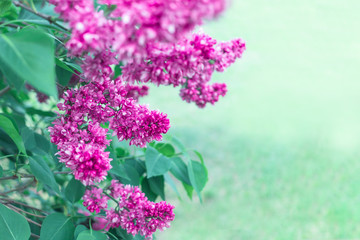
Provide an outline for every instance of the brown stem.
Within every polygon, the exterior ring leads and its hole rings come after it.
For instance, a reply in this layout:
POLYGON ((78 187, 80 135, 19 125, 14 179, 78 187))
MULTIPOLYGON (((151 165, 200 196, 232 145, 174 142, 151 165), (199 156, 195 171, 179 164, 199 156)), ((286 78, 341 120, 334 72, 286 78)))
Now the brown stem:
POLYGON ((0 21, 0 24, 2 24, 6 23, 6 26, 9 27, 17 29, 17 28, 21 28, 23 27, 15 24, 7 23, 3 21, 0 21))
POLYGON ((8 203, 8 206, 10 206, 18 211, 24 212, 25 214, 40 218, 45 218, 46 216, 39 215, 28 212, 20 208, 15 207, 15 206, 8 203))
POLYGON ((13 2, 15 6, 20 7, 42 18, 46 20, 51 24, 53 24, 58 27, 67 32, 71 32, 68 29, 57 23, 55 19, 52 16, 48 15, 35 11, 31 8, 24 4, 18 1, 13 1, 13 2))
POLYGON ((35 179, 31 181, 29 181, 23 185, 22 186, 18 186, 17 188, 1 193, 0 192, 0 196, 4 196, 10 193, 15 192, 20 192, 24 190, 34 183, 35 181, 35 179))
POLYGON ((26 207, 27 208, 32 209, 36 211, 40 212, 45 215, 48 215, 48 213, 42 210, 31 206, 26 204, 12 199, 6 198, 0 198, 0 202, 1 201, 5 203, 11 203, 26 207))
MULTIPOLYGON (((33 224, 38 226, 41 227, 41 224, 38 223, 30 219, 23 215, 22 215, 29 223, 33 223, 33 224)), ((12 205, 7 205, 9 208, 18 213, 21 214, 21 213, 17 211, 17 210, 12 207, 12 205)))
POLYGON ((7 86, 1 90, 0 91, 0 97, 7 93, 9 90, 10 92, 11 87, 10 89, 10 86, 7 86))
POLYGON ((0 178, 0 181, 4 180, 17 179, 20 177, 21 178, 34 178, 34 176, 32 176, 34 175, 24 174, 20 176, 16 175, 4 177, 0 178))
MULTIPOLYGON (((18 173, 20 175, 16 175, 8 176, 0 178, 0 181, 5 180, 18 179, 19 177, 22 178, 34 178, 35 176, 30 174, 26 174, 18 173)), ((65 171, 63 172, 54 172, 54 174, 69 174, 72 172, 65 171)))
POLYGON ((31 236, 39 239, 40 237, 40 236, 33 233, 31 233, 31 236))

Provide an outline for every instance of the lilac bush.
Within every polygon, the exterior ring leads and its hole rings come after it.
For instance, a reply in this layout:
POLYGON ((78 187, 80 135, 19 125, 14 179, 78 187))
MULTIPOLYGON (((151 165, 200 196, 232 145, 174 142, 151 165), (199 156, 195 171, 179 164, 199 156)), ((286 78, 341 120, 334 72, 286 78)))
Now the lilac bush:
MULTIPOLYGON (((0 214, 5 219, 11 218, 8 210, 14 211, 19 221, 25 219, 23 236, 18 239, 44 239, 54 235, 60 239, 152 239, 155 232, 169 227, 175 216, 172 205, 164 201, 156 202, 157 196, 165 200, 164 183, 168 183, 177 191, 172 179, 176 177, 183 185, 190 198, 194 190, 201 200, 201 192, 207 180, 207 171, 199 152, 191 153, 174 137, 163 138, 170 128, 170 121, 166 114, 139 103, 141 97, 148 95, 150 86, 169 85, 179 87, 182 100, 204 108, 208 103, 213 104, 227 93, 226 83, 210 83, 214 72, 222 72, 241 57, 246 47, 242 39, 219 42, 202 32, 195 32, 196 27, 209 20, 219 17, 228 4, 225 0, 50 0, 39 0, 34 3, 6 0, 0 15, 4 23, 0 25, 3 52, 0 46, 1 93, 0 138, 4 134, 10 145, 9 149, 0 148, 2 158, 6 160, 1 166, 1 180, 5 182, 0 195, 0 214), (34 91, 44 105, 57 101, 57 108, 46 111, 36 108, 32 97, 25 97, 34 91), (31 214, 32 202, 10 194, 16 191, 24 197, 32 195, 41 202, 40 208, 35 208, 39 214, 31 214), (24 188, 22 184, 14 188, 14 179, 21 181, 26 178, 34 179, 24 188), (22 115, 23 121, 15 120, 15 114, 22 115), (56 224, 62 222, 60 229, 56 229, 56 224), (194 161, 194 155, 201 161, 194 161), (13 98, 19 103, 13 104, 13 98), (35 107, 28 107, 30 102, 35 107), (42 70, 36 73, 33 69, 42 70)), ((17 227, 8 226, 10 232, 17 227)))

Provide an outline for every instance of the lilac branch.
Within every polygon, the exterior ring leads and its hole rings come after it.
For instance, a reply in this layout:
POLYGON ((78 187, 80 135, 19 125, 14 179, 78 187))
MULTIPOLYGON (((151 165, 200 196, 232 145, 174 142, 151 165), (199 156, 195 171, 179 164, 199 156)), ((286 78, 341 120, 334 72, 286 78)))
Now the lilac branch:
POLYGON ((0 192, 0 196, 4 196, 10 193, 15 192, 21 192, 30 186, 35 182, 35 179, 31 180, 33 181, 29 181, 23 185, 8 191, 1 193, 0 192))
POLYGON ((8 198, 0 198, 0 202, 5 203, 9 203, 18 205, 23 206, 30 209, 37 211, 43 214, 44 215, 48 215, 48 213, 40 209, 36 208, 24 203, 20 202, 19 201, 8 198))
POLYGON ((9 90, 10 92, 11 87, 10 89, 10 86, 7 86, 1 90, 0 91, 0 97, 7 93, 9 90))
POLYGON ((13 4, 18 7, 20 7, 42 18, 48 21, 49 23, 54 25, 58 27, 67 32, 70 32, 70 30, 57 23, 55 18, 49 15, 44 14, 33 10, 33 9, 26 5, 18 1, 13 1, 13 4))

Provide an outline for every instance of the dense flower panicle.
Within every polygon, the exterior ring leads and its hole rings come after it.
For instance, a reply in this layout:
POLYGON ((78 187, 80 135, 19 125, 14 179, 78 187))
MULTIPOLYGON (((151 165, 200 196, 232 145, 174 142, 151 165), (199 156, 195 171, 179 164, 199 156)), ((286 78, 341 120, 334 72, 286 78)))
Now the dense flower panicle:
POLYGON ((110 195, 114 198, 118 200, 119 211, 117 211, 112 208, 106 210, 106 218, 108 221, 107 229, 121 227, 127 230, 128 233, 133 235, 140 234, 144 236, 148 239, 152 239, 152 234, 158 229, 162 230, 170 226, 170 222, 174 220, 173 206, 164 202, 155 203, 148 200, 143 192, 141 192, 139 188, 128 185, 124 185, 115 180, 112 180, 110 188, 110 195))
POLYGON ((51 136, 51 141, 57 145, 59 150, 60 161, 63 162, 73 171, 75 178, 80 180, 87 185, 103 180, 111 167, 110 162, 109 153, 104 152, 110 141, 107 138, 107 130, 99 125, 109 122, 110 129, 114 130, 113 134, 118 136, 119 140, 130 140, 130 144, 145 147, 147 142, 162 139, 162 134, 167 132, 170 126, 169 120, 165 114, 154 110, 150 110, 145 106, 137 104, 138 97, 146 94, 147 90, 146 86, 139 87, 134 85, 125 84, 119 79, 112 80, 113 70, 108 66, 114 63, 114 56, 108 52, 104 52, 93 57, 86 57, 82 66, 83 72, 82 86, 67 90, 63 95, 64 102, 58 104, 58 109, 64 112, 59 118, 53 122, 54 126, 49 128, 51 136), (135 101, 132 97, 136 97, 135 101))
POLYGON ((162 140, 162 134, 166 133, 170 127, 170 123, 169 120, 165 114, 158 111, 149 111, 147 107, 141 105, 137 105, 137 108, 133 108, 133 102, 127 102, 130 104, 123 104, 123 108, 118 112, 115 115, 113 119, 111 119, 109 127, 114 130, 114 134, 116 134, 119 140, 130 140, 130 145, 136 145, 141 147, 145 147, 147 143, 153 141, 153 140, 160 141, 162 140))
POLYGON ((104 180, 107 173, 111 168, 109 154, 109 152, 105 152, 105 149, 94 144, 89 143, 83 144, 70 143, 65 145, 58 153, 60 157, 59 161, 65 163, 67 167, 71 169, 76 179, 80 180, 85 185, 87 185, 104 180))
POLYGON ((214 71, 223 71, 233 63, 236 59, 241 57, 245 49, 245 43, 240 39, 238 39, 227 42, 216 44, 216 40, 204 34, 194 34, 191 39, 187 39, 174 45, 170 48, 166 45, 160 45, 154 46, 152 53, 147 60, 140 63, 131 63, 123 67, 123 75, 121 76, 124 81, 131 82, 135 81, 146 82, 150 81, 159 85, 165 85, 182 86, 180 94, 183 100, 190 102, 194 102, 200 107, 205 107, 206 103, 213 104, 218 101, 219 97, 226 95, 226 85, 217 83, 210 85, 208 84, 214 71))
POLYGON ((66 44, 67 47, 72 55, 79 56, 86 52, 96 53, 109 47, 109 32, 108 21, 105 17, 102 12, 96 12, 92 1, 86 0, 50 0, 49 2, 55 5, 55 11, 58 12, 63 19, 68 22, 72 30, 71 39, 66 44))
MULTIPOLYGON (((200 107, 205 107, 207 103, 214 103, 227 92, 226 85, 222 83, 209 84, 214 71, 222 72, 239 58, 245 49, 245 44, 241 39, 220 43, 205 34, 194 34, 187 40, 186 36, 205 19, 215 18, 224 9, 226 0, 98 0, 97 3, 108 5, 109 12, 99 11, 92 0, 48 0, 55 5, 55 10, 69 25, 72 31, 71 38, 66 44, 70 56, 80 57, 83 61, 80 83, 62 94, 63 102, 57 105, 62 112, 49 129, 52 143, 57 144, 59 159, 72 171, 76 178, 86 185, 96 184, 104 179, 111 167, 109 153, 104 151, 110 142, 107 136, 109 128, 120 141, 129 139, 129 144, 141 147, 154 140, 162 141, 162 135, 168 131, 170 124, 167 115, 156 110, 150 110, 147 106, 138 104, 138 98, 147 95, 149 88, 145 85, 134 85, 139 83, 151 82, 157 85, 166 85, 181 86, 180 95, 183 100, 196 103, 200 107), (121 76, 115 79, 112 67, 121 61, 124 65, 121 76)), ((173 206, 164 202, 155 203, 148 200, 143 192, 137 187, 122 184, 114 179, 108 188, 104 189, 93 187, 85 191, 84 204, 89 211, 98 213, 104 209, 106 217, 98 218, 96 229, 124 228, 131 235, 141 234, 150 240, 155 230, 167 228, 174 219, 173 206), (109 196, 118 204, 115 209, 108 206, 109 196), (105 195, 103 191, 109 191, 109 195, 105 195)))
POLYGON ((119 207, 123 208, 124 207, 131 209, 137 208, 139 206, 147 202, 147 199, 145 195, 138 187, 134 187, 130 185, 124 185, 116 180, 112 180, 111 182, 111 186, 109 188, 111 192, 110 195, 115 198, 120 200, 119 201, 119 207))
POLYGON ((183 100, 189 103, 192 102, 196 103, 196 105, 202 108, 206 106, 207 102, 213 104, 218 101, 220 96, 225 96, 227 92, 227 88, 226 84, 222 83, 215 83, 211 85, 200 84, 202 85, 192 84, 188 84, 186 88, 182 88, 180 91, 180 95, 183 100))
MULTIPOLYGON (((173 212, 174 206, 171 205, 163 201, 158 203, 155 203, 148 200, 143 192, 136 186, 124 185, 116 180, 112 180, 111 184, 108 189, 112 198, 116 200, 117 205, 116 209, 109 207, 108 202, 109 198, 104 194, 102 189, 95 187, 93 187, 85 192, 83 205, 91 212, 95 212, 99 213, 103 209, 106 213, 106 217, 99 217, 95 218, 95 225, 96 229, 103 229, 107 231, 111 228, 116 228, 120 227, 126 230, 128 233, 133 235, 140 234, 146 237, 146 239, 152 239, 152 234, 157 230, 163 230, 169 227, 175 216, 173 212)), ((81 211, 84 215, 88 216, 89 213, 81 211)))
POLYGON ((83 205, 87 207, 87 208, 90 212, 94 212, 99 213, 102 209, 106 209, 108 206, 107 201, 108 203, 109 198, 104 193, 103 195, 103 190, 101 188, 93 187, 91 188, 86 190, 84 195, 83 197, 83 201, 84 199, 83 205))
POLYGON ((160 229, 169 228, 170 226, 170 222, 173 221, 175 216, 173 212, 174 206, 168 204, 164 201, 160 202, 146 205, 143 210, 144 210, 144 216, 146 220, 145 223, 145 227, 142 233, 140 234, 147 236, 149 236, 153 234, 156 230, 156 229, 160 229))
POLYGON ((158 42, 167 43, 174 43, 178 41, 198 25, 202 24, 204 19, 210 19, 217 16, 224 10, 226 1, 224 0, 157 0, 151 1, 129 0, 107 0, 99 1, 99 4, 112 5, 117 7, 106 17, 103 11, 96 11, 92 1, 86 0, 50 0, 50 2, 56 6, 55 11, 59 13, 69 24, 72 30, 72 37, 66 44, 72 55, 79 56, 84 52, 98 53, 112 48, 118 55, 120 60, 129 61, 139 61, 147 56, 151 50, 151 45, 158 42))

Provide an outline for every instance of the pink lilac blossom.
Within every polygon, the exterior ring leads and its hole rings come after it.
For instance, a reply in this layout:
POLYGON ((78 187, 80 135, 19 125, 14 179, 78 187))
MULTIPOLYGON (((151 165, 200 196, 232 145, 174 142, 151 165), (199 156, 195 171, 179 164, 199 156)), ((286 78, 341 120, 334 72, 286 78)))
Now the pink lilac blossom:
POLYGON ((84 201, 83 204, 90 212, 94 212, 98 213, 102 210, 107 208, 108 206, 107 201, 108 203, 109 198, 104 193, 103 195, 103 190, 101 188, 93 187, 91 188, 86 190, 84 195, 83 198, 84 201))
MULTIPOLYGON (((168 131, 170 124, 166 114, 138 104, 138 98, 147 94, 148 87, 134 85, 135 81, 167 85, 182 86, 180 94, 185 101, 194 102, 202 108, 208 103, 213 103, 226 94, 226 85, 218 83, 209 85, 213 71, 223 71, 238 58, 242 55, 245 45, 241 39, 217 44, 215 40, 203 34, 195 34, 189 40, 184 37, 205 19, 216 17, 224 9, 225 0, 102 0, 98 3, 117 6, 109 15, 94 8, 93 0, 48 0, 56 6, 55 10, 69 25, 72 32, 70 40, 66 44, 70 56, 83 57, 82 78, 77 87, 65 91, 63 95, 64 102, 57 105, 62 112, 49 129, 52 142, 58 146, 60 161, 72 170, 76 179, 81 180, 86 186, 102 181, 111 167, 109 155, 105 150, 111 140, 106 139, 108 130, 103 127, 106 123, 120 141, 129 140, 130 145, 145 146, 147 142, 162 139, 162 135, 168 131), (126 64, 123 70, 123 75, 115 79, 111 65, 117 65, 121 61, 126 64)), ((118 205, 115 209, 107 206, 108 197, 104 195, 101 189, 94 187, 87 190, 84 196, 84 205, 90 210, 98 213, 103 209, 106 213, 106 218, 99 219, 99 226, 106 229, 122 227, 131 235, 140 234, 150 240, 155 231, 169 226, 174 217, 173 206, 164 202, 155 203, 148 200, 138 187, 125 186, 116 181, 112 181, 109 194, 117 201, 118 205)))
POLYGON ((115 50, 120 60, 129 61, 140 61, 148 55, 151 48, 147 47, 159 42, 166 43, 174 43, 178 41, 195 28, 195 26, 202 24, 203 19, 210 19, 216 17, 224 10, 226 1, 222 0, 154 0, 150 1, 134 0, 104 0, 98 2, 109 6, 113 5, 117 7, 106 17, 103 11, 96 11, 93 1, 85 0, 50 0, 49 2, 55 5, 55 11, 58 12, 63 19, 68 22, 72 32, 71 38, 67 43, 70 53, 74 56, 79 56, 85 52, 97 53, 109 49, 115 50))
MULTIPOLYGON (((102 181, 111 167, 109 155, 105 150, 110 141, 106 138, 108 130, 99 125, 109 122, 109 127, 120 140, 130 140, 130 145, 136 145, 141 147, 145 147, 147 142, 155 140, 160 141, 162 138, 161 134, 166 133, 170 127, 169 120, 165 114, 154 110, 150 110, 145 106, 137 104, 136 100, 129 98, 129 88, 135 89, 125 84, 119 79, 112 80, 113 70, 108 66, 114 61, 111 53, 105 52, 92 57, 89 56, 85 58, 83 66, 83 85, 77 88, 70 89, 65 92, 63 96, 64 102, 58 104, 58 109, 64 112, 59 118, 53 122, 54 126, 49 128, 52 142, 57 145, 59 150, 60 162, 64 162, 68 168, 72 170, 76 179, 80 180, 86 185, 102 181)), ((139 95, 145 93, 140 91, 139 95)), ((145 88, 139 90, 145 91, 145 88)))
POLYGON ((94 182, 100 182, 104 179, 107 174, 107 172, 111 167, 110 163, 109 152, 104 152, 105 149, 89 143, 85 144, 78 143, 78 144, 73 143, 69 144, 66 144, 64 149, 63 147, 58 153, 61 157, 59 161, 65 163, 67 167, 71 169, 76 179, 79 179, 84 185, 88 185, 94 182))
POLYGON ((174 206, 170 205, 163 201, 158 203, 155 203, 148 200, 143 192, 141 192, 139 188, 128 185, 124 185, 115 180, 112 180, 110 188, 110 194, 113 198, 118 199, 118 211, 114 210, 113 208, 106 210, 106 217, 108 220, 108 224, 107 228, 116 228, 120 227, 126 230, 128 233, 133 235, 140 234, 144 236, 148 239, 152 239, 152 234, 158 229, 162 230, 169 227, 171 221, 173 221, 175 216, 173 212, 174 206))
MULTIPOLYGON (((100 230, 101 229, 108 231, 111 228, 118 228, 120 227, 126 230, 128 234, 134 235, 139 234, 144 236, 148 239, 152 239, 152 234, 158 229, 163 230, 166 228, 170 227, 170 222, 173 221, 175 216, 173 212, 174 206, 171 205, 163 201, 156 203, 149 201, 143 192, 136 186, 124 185, 116 180, 112 180, 111 184, 108 189, 113 200, 115 200, 117 204, 115 209, 108 204, 109 197, 104 194, 102 189, 95 187, 90 188, 85 192, 83 205, 91 212, 99 213, 103 209, 106 213, 106 217, 95 217, 95 222, 93 226, 100 230)), ((89 213, 83 212, 84 215, 89 216, 89 213)))
POLYGON ((216 71, 222 72, 233 63, 236 59, 241 57, 245 49, 245 43, 240 39, 236 39, 228 42, 224 42, 217 44, 216 40, 204 34, 194 34, 191 39, 186 39, 174 45, 170 48, 166 45, 159 44, 153 47, 153 50, 149 58, 140 63, 130 63, 123 67, 122 77, 123 81, 130 82, 138 81, 143 82, 151 82, 160 85, 165 85, 182 86, 180 93, 181 98, 188 102, 194 102, 200 107, 204 107, 208 103, 213 104, 218 101, 219 97, 226 95, 226 85, 219 83, 209 84, 213 73, 216 71))

